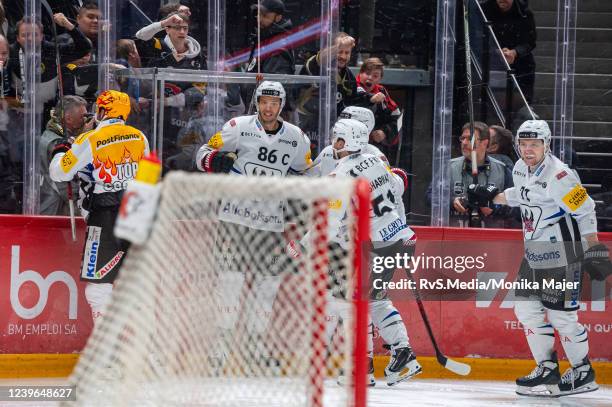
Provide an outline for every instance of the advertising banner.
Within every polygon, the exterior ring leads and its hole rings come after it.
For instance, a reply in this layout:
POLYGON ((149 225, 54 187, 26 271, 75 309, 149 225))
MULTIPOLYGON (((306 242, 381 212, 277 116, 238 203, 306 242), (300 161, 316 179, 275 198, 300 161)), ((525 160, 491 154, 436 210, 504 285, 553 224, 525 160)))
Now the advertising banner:
MULTIPOLYGON (((411 275, 418 289, 439 344, 447 354, 457 357, 509 358, 530 359, 522 327, 514 315, 513 305, 516 298, 513 283, 516 279, 524 250, 520 231, 468 229, 440 228, 415 228, 419 239, 411 262, 419 261, 418 271, 411 275)), ((78 353, 84 346, 92 328, 91 314, 84 296, 85 284, 79 281, 80 260, 84 242, 85 226, 81 221, 78 225, 77 242, 72 242, 68 218, 55 217, 0 216, 0 354, 57 353, 78 353)), ((588 331, 592 360, 612 362, 612 326, 611 283, 591 282, 587 277, 583 282, 583 297, 579 304, 579 319, 588 331)), ((398 269, 391 280, 398 285, 386 291, 406 323, 412 346, 418 355, 433 355, 433 350, 415 301, 415 292, 408 283, 411 279, 404 269, 398 269)), ((385 354, 381 338, 375 337, 375 352, 385 354)), ((609 247, 612 238, 609 234, 599 234, 609 247)))

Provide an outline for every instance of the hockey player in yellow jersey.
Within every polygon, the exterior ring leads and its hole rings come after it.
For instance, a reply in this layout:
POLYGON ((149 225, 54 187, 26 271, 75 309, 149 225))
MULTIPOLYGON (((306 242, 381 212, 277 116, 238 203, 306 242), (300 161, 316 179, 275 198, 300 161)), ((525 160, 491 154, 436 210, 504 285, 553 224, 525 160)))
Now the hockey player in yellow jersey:
POLYGON ((92 310, 94 322, 103 315, 106 306, 110 300, 112 285, 128 247, 127 243, 117 240, 113 234, 113 228, 118 212, 123 192, 138 170, 139 161, 149 153, 149 146, 144 134, 134 127, 124 124, 130 112, 130 100, 127 94, 113 90, 108 90, 101 93, 96 101, 96 128, 80 135, 72 142, 65 139, 56 145, 53 151, 49 170, 51 179, 57 182, 70 180, 76 176, 91 183, 82 205, 83 212, 87 214, 87 233, 80 275, 81 279, 88 282, 85 293, 92 310))

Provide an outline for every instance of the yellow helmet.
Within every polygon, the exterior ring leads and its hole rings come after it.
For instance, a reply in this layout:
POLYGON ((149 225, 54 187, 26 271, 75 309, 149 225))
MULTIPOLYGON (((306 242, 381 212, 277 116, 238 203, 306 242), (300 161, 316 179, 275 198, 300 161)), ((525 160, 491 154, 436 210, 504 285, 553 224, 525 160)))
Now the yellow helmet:
POLYGON ((99 95, 96 101, 96 108, 98 113, 102 110, 106 118, 121 118, 126 121, 130 112, 130 101, 129 96, 125 93, 114 90, 106 90, 99 95))

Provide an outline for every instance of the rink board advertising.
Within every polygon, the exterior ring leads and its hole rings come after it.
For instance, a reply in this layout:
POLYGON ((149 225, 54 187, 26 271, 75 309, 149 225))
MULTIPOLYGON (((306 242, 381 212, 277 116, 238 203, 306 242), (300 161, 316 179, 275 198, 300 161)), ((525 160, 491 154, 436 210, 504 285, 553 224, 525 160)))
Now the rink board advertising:
MULTIPOLYGON (((515 291, 526 287, 517 282, 517 271, 525 251, 520 230, 487 230, 487 237, 480 230, 441 228, 415 228, 419 240, 412 259, 397 257, 389 260, 400 267, 385 287, 386 293, 401 313, 409 332, 412 345, 418 355, 431 356, 433 352, 414 299, 414 286, 418 289, 441 347, 456 357, 507 358, 529 359, 530 355, 520 324, 514 315, 513 304, 516 299, 515 291), (417 267, 410 277, 406 272, 417 267)), ((79 223, 77 243, 72 241, 67 218, 2 216, 0 224, 0 354, 32 354, 36 353, 63 354, 77 353, 82 350, 92 329, 92 320, 84 295, 85 284, 79 281, 81 254, 84 242, 84 225, 79 223)), ((592 361, 612 361, 612 338, 611 283, 593 282, 585 276, 580 299, 568 297, 568 301, 578 301, 580 322, 588 329, 592 361)), ((372 272, 368 283, 380 289, 385 281, 376 281, 385 259, 372 259, 372 272)), ((572 287, 573 280, 569 277, 560 281, 538 281, 542 288, 572 287)), ((382 342, 376 335, 375 350, 377 354, 386 355, 382 342)), ((599 234, 609 247, 612 239, 609 234, 599 234)), ((219 312, 236 312, 232 306, 219 312)), ((547 257, 558 257, 555 252, 547 257)))

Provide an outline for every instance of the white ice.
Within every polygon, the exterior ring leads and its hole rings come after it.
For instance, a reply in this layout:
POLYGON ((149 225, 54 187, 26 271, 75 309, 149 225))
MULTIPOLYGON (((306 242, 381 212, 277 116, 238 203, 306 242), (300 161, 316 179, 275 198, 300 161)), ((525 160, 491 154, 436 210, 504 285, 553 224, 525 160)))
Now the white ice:
MULTIPOLYGON (((515 394, 513 383, 497 381, 478 381, 435 379, 414 379, 389 388, 383 380, 377 381, 376 387, 368 389, 368 407, 404 407, 408 406, 421 407, 491 407, 496 406, 547 407, 553 406, 566 407, 612 407, 612 385, 600 385, 600 389, 595 392, 553 399, 547 398, 522 397, 515 394)), ((0 386, 13 385, 63 385, 67 383, 62 379, 0 379, 0 386)), ((335 401, 339 388, 333 381, 325 381, 325 407, 342 407, 335 401)), ((18 407, 53 406, 57 403, 25 402, 21 401, 17 402, 0 401, 0 407, 18 407)), ((249 407, 253 405, 247 396, 242 398, 244 407, 249 407)), ((277 403, 272 402, 265 405, 277 407, 277 403)))

